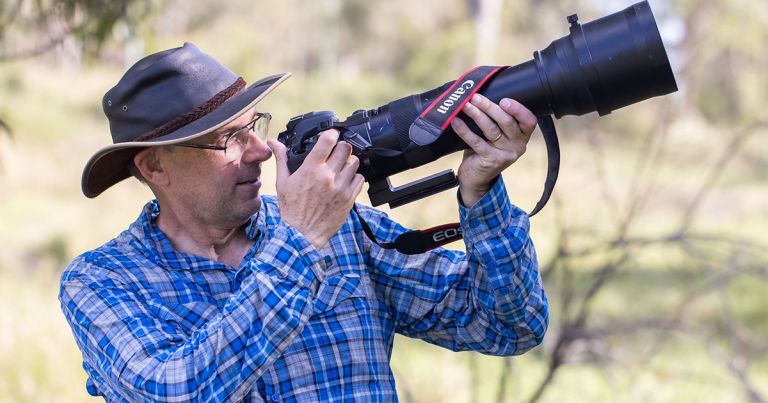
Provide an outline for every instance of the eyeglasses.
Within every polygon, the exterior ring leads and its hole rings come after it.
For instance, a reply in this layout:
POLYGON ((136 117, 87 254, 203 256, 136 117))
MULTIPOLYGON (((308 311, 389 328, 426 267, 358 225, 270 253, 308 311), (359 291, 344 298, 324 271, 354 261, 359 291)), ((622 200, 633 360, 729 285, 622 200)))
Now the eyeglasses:
POLYGON ((255 133, 260 139, 265 140, 267 136, 269 123, 272 117, 270 113, 255 113, 254 118, 245 125, 222 136, 218 139, 217 144, 199 144, 187 143, 173 144, 176 146, 192 148, 205 149, 224 151, 225 155, 232 156, 240 155, 248 145, 251 132, 255 133))

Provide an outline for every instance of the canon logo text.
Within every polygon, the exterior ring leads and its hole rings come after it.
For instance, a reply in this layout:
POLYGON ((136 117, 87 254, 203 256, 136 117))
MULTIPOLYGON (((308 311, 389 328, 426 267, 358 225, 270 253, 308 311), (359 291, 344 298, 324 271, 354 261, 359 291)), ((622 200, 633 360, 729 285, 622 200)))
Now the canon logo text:
POLYGON ((446 114, 448 111, 466 92, 474 86, 474 80, 465 80, 461 85, 457 87, 449 97, 436 109, 439 113, 446 114))

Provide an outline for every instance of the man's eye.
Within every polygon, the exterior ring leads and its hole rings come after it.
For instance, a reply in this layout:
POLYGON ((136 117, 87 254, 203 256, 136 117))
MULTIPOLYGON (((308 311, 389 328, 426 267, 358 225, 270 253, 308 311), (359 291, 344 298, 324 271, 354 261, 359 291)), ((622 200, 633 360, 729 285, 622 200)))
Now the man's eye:
POLYGON ((232 141, 236 139, 236 133, 230 133, 230 134, 223 136, 218 143, 218 145, 223 146, 224 146, 233 142, 232 141))
POLYGON ((249 130, 248 131, 245 127, 244 129, 238 130, 233 137, 235 137, 235 140, 242 144, 244 144, 247 142, 249 130))

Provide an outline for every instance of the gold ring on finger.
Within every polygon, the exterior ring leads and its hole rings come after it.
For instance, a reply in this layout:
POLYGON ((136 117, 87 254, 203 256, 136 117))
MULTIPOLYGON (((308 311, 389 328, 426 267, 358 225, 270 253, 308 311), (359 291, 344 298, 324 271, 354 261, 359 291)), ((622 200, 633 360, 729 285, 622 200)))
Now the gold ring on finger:
POLYGON ((491 143, 495 143, 497 141, 503 136, 503 132, 500 132, 492 141, 491 139, 491 143))

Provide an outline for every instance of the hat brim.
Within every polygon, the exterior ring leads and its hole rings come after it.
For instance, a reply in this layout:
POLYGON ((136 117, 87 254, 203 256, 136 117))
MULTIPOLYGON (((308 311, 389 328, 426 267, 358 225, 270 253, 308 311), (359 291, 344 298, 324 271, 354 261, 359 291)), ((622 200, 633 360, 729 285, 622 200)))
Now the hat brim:
POLYGON ((86 197, 94 198, 113 185, 129 177, 128 163, 141 149, 149 147, 177 144, 208 134, 228 124, 252 108, 283 81, 290 77, 291 73, 279 73, 259 80, 234 96, 210 113, 168 134, 155 138, 150 141, 117 143, 105 147, 97 151, 87 162, 82 175, 82 191, 86 197))

